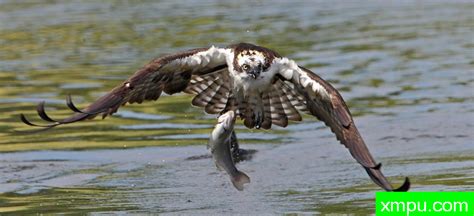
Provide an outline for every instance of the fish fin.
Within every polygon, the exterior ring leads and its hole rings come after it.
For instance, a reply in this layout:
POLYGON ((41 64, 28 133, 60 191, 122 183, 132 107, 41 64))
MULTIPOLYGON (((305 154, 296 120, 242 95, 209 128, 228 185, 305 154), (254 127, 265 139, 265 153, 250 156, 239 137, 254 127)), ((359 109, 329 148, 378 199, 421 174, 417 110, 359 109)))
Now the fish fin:
POLYGON ((237 172, 239 173, 235 176, 231 177, 231 180, 235 188, 240 191, 243 191, 244 187, 244 184, 249 183, 250 183, 250 178, 244 173, 240 171, 237 172))

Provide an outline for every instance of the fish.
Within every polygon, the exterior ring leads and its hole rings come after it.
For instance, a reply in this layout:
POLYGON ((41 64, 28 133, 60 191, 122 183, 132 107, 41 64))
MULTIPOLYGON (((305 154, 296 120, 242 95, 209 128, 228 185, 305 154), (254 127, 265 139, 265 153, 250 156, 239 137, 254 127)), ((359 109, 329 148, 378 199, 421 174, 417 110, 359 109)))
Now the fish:
POLYGON ((230 176, 230 179, 235 188, 240 191, 243 191, 244 187, 244 184, 250 183, 250 179, 247 174, 243 172, 238 170, 235 165, 232 155, 231 149, 232 135, 234 127, 236 116, 234 111, 229 111, 218 117, 218 122, 212 132, 209 141, 208 146, 211 150, 212 156, 215 163, 218 169, 223 170, 230 176))

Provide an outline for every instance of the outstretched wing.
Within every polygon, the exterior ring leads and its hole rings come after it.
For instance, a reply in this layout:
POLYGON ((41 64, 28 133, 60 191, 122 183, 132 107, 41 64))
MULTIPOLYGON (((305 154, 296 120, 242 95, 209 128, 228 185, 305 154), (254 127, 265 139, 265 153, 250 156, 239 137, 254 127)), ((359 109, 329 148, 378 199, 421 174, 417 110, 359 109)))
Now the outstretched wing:
POLYGON ((355 125, 351 115, 343 99, 337 90, 327 82, 311 71, 305 68, 299 66, 293 61, 286 58, 275 59, 274 62, 278 68, 278 78, 275 82, 295 90, 298 94, 304 98, 302 102, 306 105, 306 112, 316 117, 330 127, 332 131, 340 142, 347 147, 353 157, 364 167, 371 178, 376 184, 388 191, 408 191, 410 184, 408 177, 400 188, 394 189, 382 173, 380 169, 382 165, 376 163, 369 151, 364 141, 358 131, 355 125))
POLYGON ((125 81, 100 98, 83 110, 79 110, 72 102, 70 97, 67 98, 67 106, 76 113, 68 118, 61 120, 54 120, 45 113, 44 102, 39 104, 37 110, 39 116, 50 124, 44 125, 40 125, 32 123, 21 113, 21 119, 26 125, 51 128, 56 126, 93 118, 100 114, 103 118, 116 112, 120 106, 129 103, 141 103, 147 100, 157 100, 163 91, 168 94, 173 94, 185 90, 190 82, 191 77, 202 76, 227 68, 226 55, 231 51, 228 49, 211 47, 195 49, 155 59, 137 71, 125 81))

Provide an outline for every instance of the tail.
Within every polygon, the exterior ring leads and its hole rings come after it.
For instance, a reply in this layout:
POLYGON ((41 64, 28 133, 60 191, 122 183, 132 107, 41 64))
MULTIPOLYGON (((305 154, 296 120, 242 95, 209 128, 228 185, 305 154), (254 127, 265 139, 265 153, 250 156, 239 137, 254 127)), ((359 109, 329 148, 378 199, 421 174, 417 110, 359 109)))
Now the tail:
POLYGON ((250 178, 244 173, 240 171, 238 171, 238 174, 234 176, 231 177, 231 180, 235 188, 240 191, 243 191, 244 187, 244 184, 249 183, 250 183, 250 178))

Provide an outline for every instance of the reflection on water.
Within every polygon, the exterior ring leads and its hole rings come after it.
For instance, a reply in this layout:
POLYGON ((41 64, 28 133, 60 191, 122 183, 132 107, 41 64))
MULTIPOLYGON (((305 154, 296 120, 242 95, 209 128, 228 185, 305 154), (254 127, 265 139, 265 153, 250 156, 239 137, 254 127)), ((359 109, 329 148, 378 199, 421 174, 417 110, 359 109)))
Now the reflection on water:
POLYGON ((375 187, 346 151, 323 125, 309 118, 288 128, 270 131, 250 130, 238 126, 238 136, 245 147, 259 150, 254 159, 240 164, 240 168, 250 175, 253 183, 241 194, 229 186, 228 177, 217 171, 208 157, 205 143, 215 121, 215 116, 204 116, 202 110, 192 107, 189 95, 162 96, 158 102, 126 106, 111 118, 68 125, 43 133, 27 135, 11 131, 28 129, 17 118, 23 112, 36 121, 34 108, 37 102, 46 101, 51 117, 59 119, 71 114, 65 105, 65 97, 70 93, 79 107, 83 107, 112 88, 152 58, 185 49, 246 41, 269 47, 311 69, 335 85, 346 99, 363 135, 376 158, 384 164, 384 171, 396 185, 406 174, 412 178, 414 190, 473 190, 474 180, 473 136, 474 120, 474 60, 473 4, 469 1, 380 2, 352 1, 314 1, 236 2, 190 1, 185 4, 168 1, 114 2, 69 1, 58 3, 50 1, 23 2, 0 0, 0 153, 0 180, 0 214, 49 213, 123 212, 130 213, 164 212, 187 213, 325 213, 354 213, 367 214, 372 212, 375 187), (189 157, 202 159, 185 160, 189 157))

